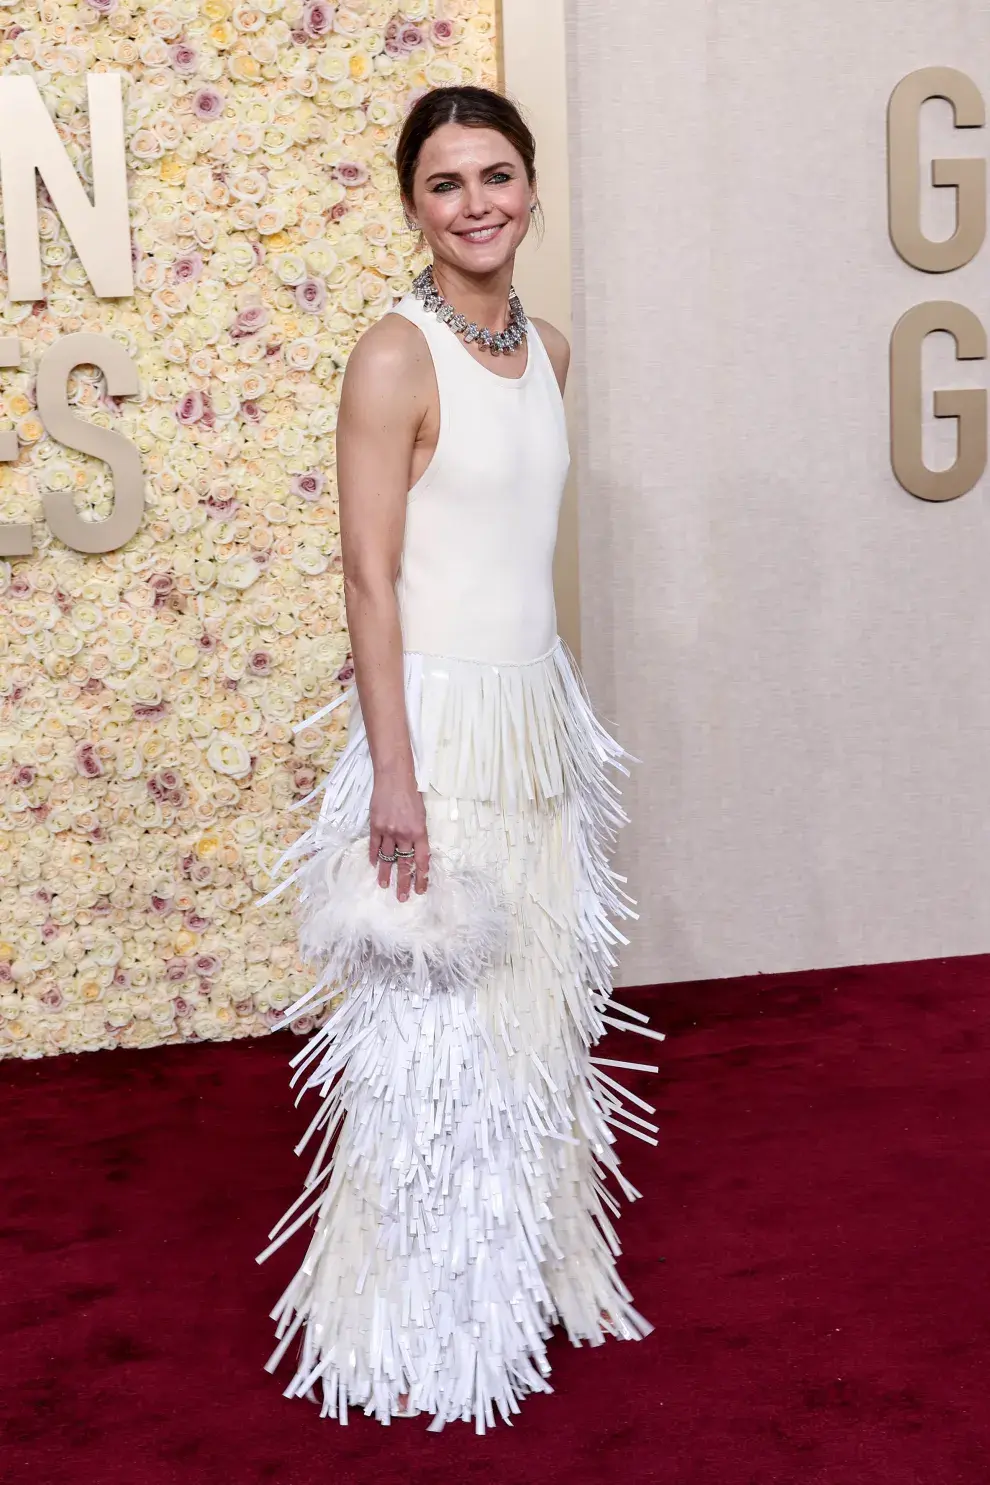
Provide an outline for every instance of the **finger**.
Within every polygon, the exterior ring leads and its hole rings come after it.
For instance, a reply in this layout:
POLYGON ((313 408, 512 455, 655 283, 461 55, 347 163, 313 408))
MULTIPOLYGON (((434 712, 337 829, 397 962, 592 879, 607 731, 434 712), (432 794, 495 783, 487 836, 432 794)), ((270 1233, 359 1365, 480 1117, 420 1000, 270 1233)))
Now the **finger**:
MULTIPOLYGON (((380 886, 387 888, 390 884, 393 862, 378 860, 378 882, 380 886)), ((393 838, 388 835, 383 835, 380 849, 383 855, 389 856, 394 853, 395 847, 393 838)))
MULTIPOLYGON (((397 896, 400 901, 404 901, 408 898, 411 882, 413 857, 400 857, 396 864, 397 870, 397 896)), ((401 842, 397 848, 403 850, 408 850, 412 847, 401 842)))
POLYGON ((423 893, 427 890, 430 859, 430 854, 428 838, 425 833, 415 843, 416 854, 415 861, 415 874, 416 884, 415 889, 417 893, 423 893))

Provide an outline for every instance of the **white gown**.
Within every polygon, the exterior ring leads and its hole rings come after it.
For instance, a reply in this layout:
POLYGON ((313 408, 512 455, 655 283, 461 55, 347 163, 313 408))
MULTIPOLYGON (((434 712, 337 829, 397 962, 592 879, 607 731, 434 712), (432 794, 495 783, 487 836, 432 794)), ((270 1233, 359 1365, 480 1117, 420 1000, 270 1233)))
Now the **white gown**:
MULTIPOLYGON (((620 1171, 613 1130, 622 1129, 656 1144, 650 1106, 621 1088, 613 1069, 642 1066, 590 1055, 610 1024, 663 1038, 610 998, 619 920, 638 915, 607 859, 625 815, 610 768, 627 774, 630 756, 597 721, 573 658, 556 632, 552 569, 560 501, 569 462, 562 398, 544 345, 530 324, 527 367, 515 381, 485 369, 447 326, 409 294, 395 308, 422 329, 432 353, 440 398, 440 433, 434 458, 409 495, 397 597, 402 627, 407 717, 431 847, 446 846, 493 871, 511 908, 509 943, 471 989, 416 994, 387 977, 361 979, 292 1061, 303 1088, 319 1090, 319 1106, 299 1150, 319 1131, 322 1138, 300 1198, 277 1225, 259 1263, 302 1226, 313 1228, 304 1261, 273 1311, 279 1343, 266 1366, 272 1372, 297 1336, 297 1368, 284 1393, 321 1402, 321 1413, 345 1423, 351 1406, 389 1423, 404 1393, 412 1410, 432 1415, 431 1429, 462 1418, 482 1433, 498 1413, 508 1421, 527 1392, 550 1391, 546 1340, 557 1323, 575 1344, 641 1338, 651 1331, 617 1272, 616 1193, 639 1196, 620 1171)), ((320 817, 281 858, 308 861, 274 891, 300 876, 304 945, 320 939, 318 893, 307 907, 306 887, 329 839, 367 830, 373 770, 355 685, 299 728, 350 702, 348 744, 320 787, 320 817)), ((336 988, 325 977, 287 1012, 287 1019, 329 1003, 336 988)))

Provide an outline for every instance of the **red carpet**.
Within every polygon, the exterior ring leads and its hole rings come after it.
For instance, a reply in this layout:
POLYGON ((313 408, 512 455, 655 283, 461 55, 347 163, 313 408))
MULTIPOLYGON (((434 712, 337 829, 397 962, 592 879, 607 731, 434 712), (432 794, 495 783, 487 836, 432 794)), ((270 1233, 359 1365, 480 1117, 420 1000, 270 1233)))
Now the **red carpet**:
POLYGON ((267 1230, 298 1191, 304 1165, 290 1151, 312 1110, 292 1107, 286 1062, 299 1043, 282 1033, 261 1041, 97 1053, 0 1067, 3 1205, 0 1375, 4 1435, 0 1474, 7 1485, 463 1485, 591 1485, 985 1485, 990 1478, 990 1403, 986 1400, 990 1320, 990 958, 675 986, 631 996, 668 1035, 654 1087, 664 1139, 656 1152, 624 1136, 626 1170, 648 1195, 622 1216, 626 1279, 656 1331, 646 1342, 580 1350, 555 1342, 554 1396, 528 1399, 516 1424, 480 1438, 460 1423, 431 1436, 420 1419, 383 1428, 358 1414, 346 1429, 319 1418, 314 1404, 282 1398, 279 1381, 262 1371, 272 1343, 267 1313, 299 1259, 304 1238, 257 1267, 267 1230))

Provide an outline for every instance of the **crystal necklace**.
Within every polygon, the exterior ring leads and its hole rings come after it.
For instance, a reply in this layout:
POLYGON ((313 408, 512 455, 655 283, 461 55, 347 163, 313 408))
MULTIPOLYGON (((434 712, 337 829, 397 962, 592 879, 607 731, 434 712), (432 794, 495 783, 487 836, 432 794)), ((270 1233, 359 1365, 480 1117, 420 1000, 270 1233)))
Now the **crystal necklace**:
POLYGON ((527 318, 515 290, 510 287, 509 302, 510 320, 505 330, 494 332, 467 320, 442 294, 435 280, 432 265, 427 265, 412 283, 412 293, 421 300, 426 310, 433 313, 456 333, 464 336, 466 342, 474 342, 490 351, 493 355, 511 353, 521 344, 527 333, 527 318))

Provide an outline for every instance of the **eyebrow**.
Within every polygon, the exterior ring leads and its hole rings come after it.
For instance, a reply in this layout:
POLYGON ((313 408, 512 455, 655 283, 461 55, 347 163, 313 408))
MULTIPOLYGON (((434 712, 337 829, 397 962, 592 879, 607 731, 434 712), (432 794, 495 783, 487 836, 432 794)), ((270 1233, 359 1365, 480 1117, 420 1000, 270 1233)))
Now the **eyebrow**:
MULTIPOLYGON (((428 175, 426 183, 438 179, 461 178, 460 172, 454 170, 433 172, 429 177, 428 175)), ((514 169, 515 167, 512 162, 504 161, 499 161, 484 167, 484 172, 500 169, 514 169)))

